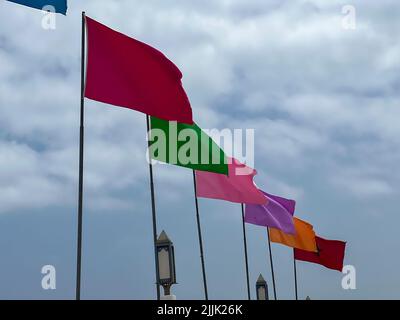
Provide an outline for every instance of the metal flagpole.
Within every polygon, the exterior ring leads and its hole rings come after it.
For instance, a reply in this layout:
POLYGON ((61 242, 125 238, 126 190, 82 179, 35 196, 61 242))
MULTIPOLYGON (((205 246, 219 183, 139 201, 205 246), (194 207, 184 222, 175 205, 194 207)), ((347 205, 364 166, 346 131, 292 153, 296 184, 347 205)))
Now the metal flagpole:
MULTIPOLYGON (((156 282, 157 301, 158 300, 160 300, 160 288, 158 282, 158 255, 156 243, 157 241, 157 221, 156 217, 155 194, 154 188, 153 171, 153 166, 151 161, 150 152, 149 154, 149 159, 148 157, 149 165, 150 186, 151 194, 152 213, 153 235, 154 248, 155 260, 156 282)), ((149 115, 146 115, 147 132, 148 142, 148 146, 150 149, 150 119, 149 115)))
POLYGON ((78 187, 79 191, 78 202, 78 219, 77 242, 77 258, 76 281, 76 300, 80 300, 81 296, 81 269, 82 247, 82 231, 83 209, 83 173, 84 151, 84 106, 85 70, 85 50, 86 40, 85 34, 85 12, 82 12, 82 22, 81 65, 81 89, 80 112, 80 131, 79 154, 79 182, 78 187))
POLYGON ((242 220, 243 234, 244 248, 245 260, 246 274, 247 286, 247 290, 248 300, 251 300, 250 287, 249 270, 248 261, 247 242, 246 231, 245 224, 245 220, 244 205, 242 202, 241 206, 242 212, 242 220))
MULTIPOLYGON (((80 300, 81 294, 81 272, 82 250, 82 231, 83 209, 83 171, 84 149, 84 100, 85 78, 85 47, 86 43, 85 16, 85 12, 82 12, 82 37, 81 60, 81 97, 80 120, 80 137, 79 160, 79 189, 78 212, 78 227, 77 250, 77 263, 76 286, 76 300, 80 300)), ((156 274, 156 278, 157 280, 158 267, 156 245, 157 237, 155 204, 154 187, 152 165, 150 160, 149 164, 150 178, 150 182, 152 205, 153 231, 156 274)), ((156 280, 157 296, 158 301, 160 298, 160 289, 156 280)), ((147 128, 149 131, 149 116, 147 116, 147 128)))
POLYGON ((275 278, 273 264, 272 254, 270 238, 269 233, 269 228, 267 228, 268 240, 269 254, 270 262, 272 277, 273 285, 274 299, 277 300, 276 289, 275 278))
POLYGON ((195 170, 193 170, 193 175, 194 191, 195 201, 196 213, 197 225, 199 242, 200 254, 202 270, 203 280, 204 292, 205 296, 205 300, 208 300, 208 296, 207 281, 205 267, 204 257, 203 244, 201 228, 200 220, 199 209, 197 194, 196 179, 195 170))
POLYGON ((295 292, 295 299, 298 300, 298 295, 297 278, 297 271, 295 255, 295 249, 293 249, 293 254, 294 270, 294 276, 295 292))

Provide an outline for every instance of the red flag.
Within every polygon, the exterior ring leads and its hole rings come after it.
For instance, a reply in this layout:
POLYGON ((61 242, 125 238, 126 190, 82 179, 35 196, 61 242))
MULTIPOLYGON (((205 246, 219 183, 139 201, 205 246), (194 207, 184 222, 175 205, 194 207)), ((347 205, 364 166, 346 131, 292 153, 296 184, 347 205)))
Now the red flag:
POLYGON ((88 50, 85 97, 94 100, 139 111, 165 120, 182 122, 189 124, 193 123, 190 103, 181 83, 182 73, 173 63, 160 52, 150 46, 111 29, 90 18, 86 17, 88 41, 88 50))
POLYGON ((344 259, 346 242, 334 240, 327 240, 316 236, 316 241, 318 252, 312 252, 296 249, 294 249, 295 259, 298 260, 319 264, 331 269, 337 270, 341 272, 343 268, 343 261, 344 259))

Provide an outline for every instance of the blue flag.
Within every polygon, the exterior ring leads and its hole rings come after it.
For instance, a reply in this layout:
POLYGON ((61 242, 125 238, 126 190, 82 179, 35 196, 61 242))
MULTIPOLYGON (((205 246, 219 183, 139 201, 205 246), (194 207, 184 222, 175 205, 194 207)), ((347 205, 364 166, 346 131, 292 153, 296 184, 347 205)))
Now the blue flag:
POLYGON ((67 0, 6 0, 8 1, 34 8, 47 11, 46 5, 47 6, 52 6, 54 9, 56 13, 60 13, 66 15, 67 9, 67 0))

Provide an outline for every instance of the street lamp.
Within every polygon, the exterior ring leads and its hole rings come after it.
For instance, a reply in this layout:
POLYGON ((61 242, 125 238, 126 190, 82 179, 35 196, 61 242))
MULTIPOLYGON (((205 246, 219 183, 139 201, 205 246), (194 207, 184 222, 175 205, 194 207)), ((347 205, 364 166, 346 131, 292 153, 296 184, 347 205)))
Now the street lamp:
POLYGON ((172 285, 176 283, 175 260, 173 244, 164 231, 162 231, 156 243, 157 253, 158 270, 158 275, 157 284, 163 286, 164 290, 164 295, 167 300, 170 296, 170 300, 175 298, 171 294, 170 289, 172 285))
POLYGON ((268 287, 266 282, 261 274, 260 275, 256 283, 256 286, 257 300, 269 300, 268 295, 268 287))

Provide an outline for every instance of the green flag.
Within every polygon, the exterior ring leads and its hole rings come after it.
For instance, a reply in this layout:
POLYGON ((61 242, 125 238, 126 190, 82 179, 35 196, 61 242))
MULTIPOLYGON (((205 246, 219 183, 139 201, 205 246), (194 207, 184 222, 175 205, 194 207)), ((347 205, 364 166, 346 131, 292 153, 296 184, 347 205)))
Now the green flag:
POLYGON ((155 117, 151 117, 151 125, 149 155, 151 159, 192 169, 201 171, 205 171, 228 175, 228 167, 226 155, 222 149, 203 131, 195 124, 190 125, 173 121, 166 121, 155 117))

